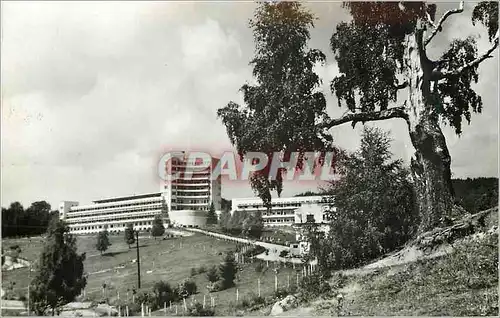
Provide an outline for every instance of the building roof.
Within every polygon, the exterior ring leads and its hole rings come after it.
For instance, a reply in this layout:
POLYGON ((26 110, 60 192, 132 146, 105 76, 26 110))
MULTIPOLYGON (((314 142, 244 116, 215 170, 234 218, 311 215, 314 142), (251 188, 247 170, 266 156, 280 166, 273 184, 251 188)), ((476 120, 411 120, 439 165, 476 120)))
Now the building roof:
POLYGON ((99 204, 100 203, 106 203, 124 201, 128 200, 141 199, 156 197, 160 197, 161 196, 161 192, 155 192, 153 193, 141 194, 137 195, 133 195, 117 197, 104 199, 98 200, 93 201, 93 203, 99 204))

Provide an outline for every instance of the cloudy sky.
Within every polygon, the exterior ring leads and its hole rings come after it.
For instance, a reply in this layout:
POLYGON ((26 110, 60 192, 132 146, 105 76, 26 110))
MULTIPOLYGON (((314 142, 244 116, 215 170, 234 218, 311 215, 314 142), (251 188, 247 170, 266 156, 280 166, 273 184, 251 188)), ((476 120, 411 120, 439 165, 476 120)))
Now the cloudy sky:
MULTIPOLYGON (((48 200, 54 207, 62 200, 75 200, 84 203, 104 197, 158 191, 160 182, 156 172, 158 160, 165 151, 174 148, 211 150, 215 153, 232 149, 222 124, 216 117, 216 110, 231 100, 240 102, 239 87, 251 78, 251 68, 248 63, 253 53, 253 39, 247 23, 255 7, 255 3, 133 2, 6 2, 2 1, 2 26, 2 176, 1 193, 2 207, 19 200, 25 206, 36 200, 48 200)), ((476 88, 484 99, 484 114, 473 116, 471 125, 464 128, 464 134, 457 138, 449 127, 444 128, 453 160, 452 169, 455 177, 497 176, 498 120, 497 96, 498 86, 498 54, 480 65, 480 82, 476 88)), ((324 81, 323 85, 331 116, 340 116, 346 110, 337 108, 337 102, 328 89, 328 82, 337 74, 336 64, 327 45, 336 23, 349 18, 338 3, 311 3, 307 5, 319 18, 312 33, 310 45, 327 53, 327 64, 316 69, 324 81)), ((437 37, 430 54, 440 54, 452 38, 481 34, 480 50, 486 48, 485 30, 470 24, 470 6, 465 14, 451 17, 445 31, 437 37)), ((392 131, 394 155, 408 160, 413 152, 404 123, 395 119, 378 125, 392 131)), ((348 149, 355 149, 359 144, 359 126, 354 131, 348 124, 331 130, 337 144, 348 149)), ((247 182, 223 185, 223 196, 227 198, 253 196, 247 182)), ((285 184, 284 196, 318 187, 310 184, 285 184)))

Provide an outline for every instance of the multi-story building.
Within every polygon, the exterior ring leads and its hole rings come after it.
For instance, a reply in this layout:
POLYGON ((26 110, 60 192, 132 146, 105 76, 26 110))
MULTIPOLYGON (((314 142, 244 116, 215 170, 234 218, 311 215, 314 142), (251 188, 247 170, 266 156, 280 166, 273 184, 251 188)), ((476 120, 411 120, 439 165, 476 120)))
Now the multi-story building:
POLYGON ((219 159, 211 158, 208 162, 201 159, 193 160, 189 159, 188 155, 184 154, 184 158, 174 158, 168 162, 165 168, 170 174, 177 176, 171 180, 165 182, 162 192, 163 192, 168 208, 171 221, 175 225, 184 225, 201 226, 206 223, 206 216, 213 203, 215 211, 220 211, 221 207, 221 178, 213 178, 214 171, 219 159))
MULTIPOLYGON (((112 233, 123 231, 129 223, 133 224, 135 230, 147 230, 151 229, 153 220, 156 215, 161 215, 165 208, 165 202, 163 197, 160 192, 153 193, 104 199, 93 201, 93 204, 85 205, 79 205, 78 202, 68 201, 61 202, 59 209, 59 216, 67 222, 71 232, 77 234, 87 234, 101 231, 105 228, 112 233)), ((163 223, 167 223, 166 216, 163 223)))
POLYGON ((326 223, 327 219, 327 212, 331 207, 332 198, 325 196, 306 196, 304 197, 274 198, 271 201, 271 209, 269 212, 260 198, 238 198, 232 200, 232 205, 231 214, 236 211, 240 211, 250 213, 254 213, 260 210, 265 226, 292 226, 311 221, 317 223, 326 223))
POLYGON ((206 224, 206 216, 213 202, 216 211, 220 210, 221 202, 221 185, 220 178, 213 180, 212 175, 217 160, 212 160, 206 169, 199 169, 199 162, 191 162, 185 158, 184 160, 174 159, 169 161, 168 168, 175 172, 179 172, 179 177, 174 180, 165 182, 161 187, 161 192, 97 200, 93 204, 80 206, 78 202, 70 201, 62 201, 59 207, 60 217, 68 222, 71 232, 78 234, 85 234, 98 232, 106 228, 111 232, 124 231, 128 223, 132 223, 136 230, 146 231, 152 228, 153 219, 157 215, 168 211, 168 219, 166 212, 164 218, 164 224, 168 222, 178 226, 198 227, 206 224))

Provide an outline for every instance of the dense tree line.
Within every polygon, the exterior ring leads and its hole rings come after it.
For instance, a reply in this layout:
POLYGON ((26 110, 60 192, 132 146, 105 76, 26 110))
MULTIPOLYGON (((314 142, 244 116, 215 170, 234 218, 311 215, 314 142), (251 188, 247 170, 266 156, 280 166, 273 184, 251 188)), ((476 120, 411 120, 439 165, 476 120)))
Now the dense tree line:
POLYGON ((249 213, 242 211, 236 211, 231 215, 229 211, 223 211, 220 218, 219 223, 219 228, 224 232, 233 235, 241 235, 254 238, 260 238, 262 234, 263 228, 263 221, 262 216, 260 212, 254 213, 249 213))
POLYGON ((46 233, 49 223, 52 218, 58 218, 58 211, 51 211, 51 205, 45 201, 38 201, 31 204, 31 206, 26 209, 18 202, 14 202, 7 208, 2 208, 2 237, 8 237, 27 236, 38 235, 46 233))
POLYGON ((463 207, 470 213, 474 213, 494 207, 498 206, 498 178, 469 178, 465 179, 456 179, 452 180, 453 187, 455 192, 455 202, 463 207))

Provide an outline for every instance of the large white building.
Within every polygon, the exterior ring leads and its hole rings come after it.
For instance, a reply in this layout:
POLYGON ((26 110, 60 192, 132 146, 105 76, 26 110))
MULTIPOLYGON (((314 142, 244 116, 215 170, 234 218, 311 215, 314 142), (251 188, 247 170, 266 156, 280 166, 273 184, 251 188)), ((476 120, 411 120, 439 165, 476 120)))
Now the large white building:
POLYGON ((305 223, 309 220, 318 223, 327 223, 327 212, 331 207, 332 198, 326 196, 303 196, 305 197, 272 198, 271 203, 271 209, 269 212, 260 198, 242 198, 232 199, 231 215, 236 211, 240 211, 248 213, 253 213, 260 211, 265 225, 270 227, 275 226, 293 226, 305 223))
MULTIPOLYGON (((162 212, 165 207, 165 202, 161 192, 129 196, 109 198, 100 200, 93 201, 93 204, 85 205, 81 205, 77 202, 71 201, 62 201, 59 207, 59 217, 67 222, 71 232, 77 234, 87 234, 101 231, 105 228, 112 233, 124 231, 128 223, 133 224, 135 230, 147 230, 151 228, 154 217, 162 212)), ((164 223, 168 223, 165 217, 164 223)))
POLYGON ((62 201, 59 207, 60 217, 68 222, 71 232, 78 234, 95 233, 101 231, 106 227, 110 232, 117 232, 124 231, 128 223, 132 223, 135 230, 151 230, 154 217, 168 210, 168 216, 164 213, 164 223, 169 222, 176 226, 199 227, 206 225, 206 216, 213 202, 216 211, 220 210, 221 202, 221 185, 220 178, 212 181, 212 175, 217 159, 209 163, 202 163, 209 167, 205 169, 199 169, 199 162, 190 162, 186 157, 182 159, 173 159, 168 162, 166 168, 179 173, 178 179, 164 182, 161 187, 161 191, 153 193, 97 200, 93 204, 80 206, 78 202, 70 201, 62 201))

